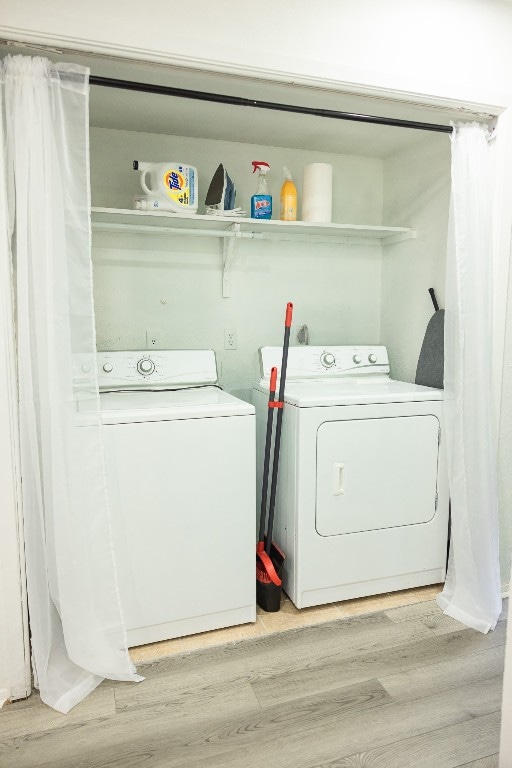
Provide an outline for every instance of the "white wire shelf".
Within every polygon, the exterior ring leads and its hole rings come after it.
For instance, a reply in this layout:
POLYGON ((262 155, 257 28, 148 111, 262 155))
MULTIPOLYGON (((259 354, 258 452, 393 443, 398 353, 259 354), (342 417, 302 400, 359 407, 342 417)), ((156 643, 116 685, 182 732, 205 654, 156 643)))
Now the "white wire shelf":
POLYGON ((332 223, 286 222, 278 220, 262 220, 246 218, 223 217, 195 214, 182 214, 158 211, 143 211, 94 207, 92 211, 92 227, 94 231, 119 232, 129 232, 148 235, 186 235, 218 238, 223 240, 222 264, 223 270, 222 295, 228 298, 231 294, 231 268, 234 257, 234 247, 237 240, 299 241, 320 244, 332 244, 389 245, 416 237, 416 231, 407 228, 366 225, 352 225, 332 223))

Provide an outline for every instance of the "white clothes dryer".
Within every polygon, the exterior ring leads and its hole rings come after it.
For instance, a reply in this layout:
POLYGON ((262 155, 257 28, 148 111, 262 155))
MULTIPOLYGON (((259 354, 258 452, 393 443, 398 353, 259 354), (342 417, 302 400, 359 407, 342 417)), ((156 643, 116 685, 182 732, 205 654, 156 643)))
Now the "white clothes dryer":
MULTIPOLYGON (((441 582, 445 579, 449 499, 443 433, 443 391, 390 379, 387 348, 380 346, 307 347, 290 347, 289 352, 273 538, 286 554, 283 577, 283 588, 298 608, 441 582)), ((257 488, 261 487, 270 369, 281 364, 282 349, 278 347, 263 347, 259 354, 259 379, 252 390, 257 422, 257 488)))
POLYGON ((253 406, 236 398, 218 388, 215 355, 212 350, 190 351, 100 352, 98 358, 101 410, 106 457, 106 468, 121 600, 130 647, 256 620, 254 562, 255 471, 255 419, 253 406))

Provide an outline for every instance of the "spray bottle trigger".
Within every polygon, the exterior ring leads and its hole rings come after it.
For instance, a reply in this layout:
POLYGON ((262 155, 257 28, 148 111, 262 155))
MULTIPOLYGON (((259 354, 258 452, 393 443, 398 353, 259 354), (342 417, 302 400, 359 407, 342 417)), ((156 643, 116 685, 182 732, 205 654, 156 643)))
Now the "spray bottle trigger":
POLYGON ((270 169, 270 165, 266 162, 262 161, 252 161, 253 169, 253 174, 257 170, 261 173, 265 173, 270 169))

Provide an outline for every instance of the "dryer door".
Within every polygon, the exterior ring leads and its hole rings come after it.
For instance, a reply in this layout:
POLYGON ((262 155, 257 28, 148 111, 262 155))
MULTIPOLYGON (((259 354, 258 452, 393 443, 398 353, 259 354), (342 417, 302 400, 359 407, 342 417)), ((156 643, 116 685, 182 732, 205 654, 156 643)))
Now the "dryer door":
POLYGON ((439 420, 433 415, 414 416, 326 422, 320 425, 317 434, 316 530, 322 537, 426 523, 434 517, 436 510, 439 445, 439 420))

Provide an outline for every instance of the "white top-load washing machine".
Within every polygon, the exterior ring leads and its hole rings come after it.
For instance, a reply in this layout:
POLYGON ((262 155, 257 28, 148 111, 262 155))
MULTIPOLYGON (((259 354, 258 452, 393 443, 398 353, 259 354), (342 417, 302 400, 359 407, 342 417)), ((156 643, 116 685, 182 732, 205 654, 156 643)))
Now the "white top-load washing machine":
POLYGON ((120 592, 129 647, 238 624, 255 621, 254 530, 255 504, 255 408, 218 388, 215 355, 212 350, 190 351, 98 352, 99 383, 108 486, 120 592))
MULTIPOLYGON (((449 498, 443 438, 443 391, 390 379, 386 347, 341 346, 329 347, 290 347, 289 352, 273 538, 286 554, 283 577, 283 588, 298 608, 441 582, 445 579, 449 498)), ((281 347, 264 347, 259 352, 259 378, 253 390, 257 424, 257 487, 261 487, 270 370, 281 365, 281 347)))

